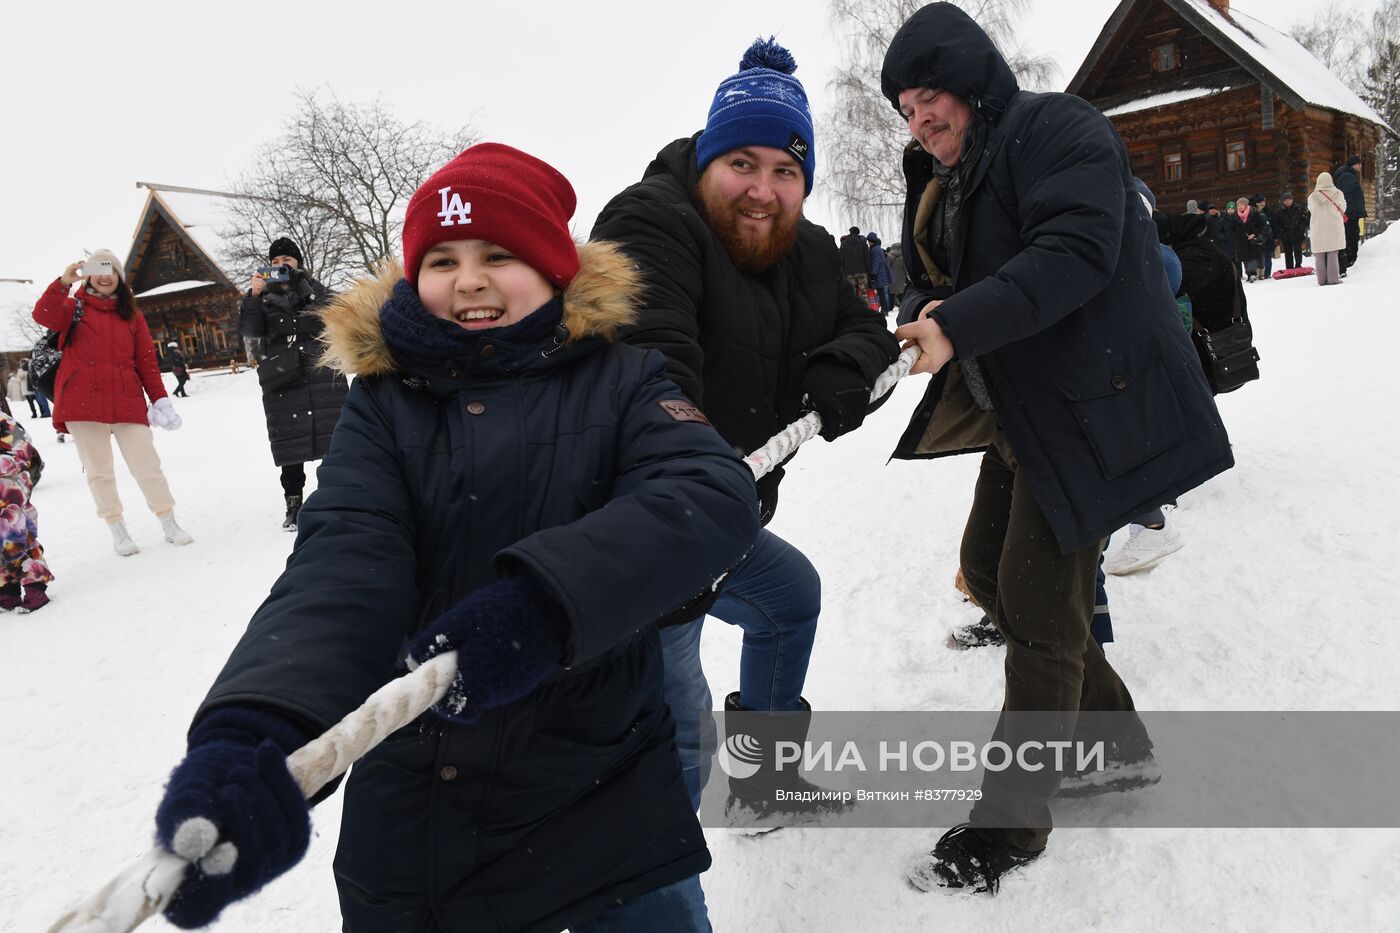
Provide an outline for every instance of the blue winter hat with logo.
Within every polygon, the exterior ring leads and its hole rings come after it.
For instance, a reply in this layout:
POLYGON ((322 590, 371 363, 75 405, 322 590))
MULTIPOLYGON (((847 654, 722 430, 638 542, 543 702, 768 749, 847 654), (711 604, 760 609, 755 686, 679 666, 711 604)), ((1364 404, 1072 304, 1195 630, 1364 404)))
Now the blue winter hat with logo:
POLYGON ((706 125, 696 144, 697 169, 702 172, 711 161, 729 151, 746 146, 765 146, 785 151, 802 167, 806 195, 811 193, 815 172, 814 132, 808 101, 803 86, 793 75, 797 64, 790 53, 772 38, 754 40, 741 60, 739 72, 721 82, 713 99, 706 125))

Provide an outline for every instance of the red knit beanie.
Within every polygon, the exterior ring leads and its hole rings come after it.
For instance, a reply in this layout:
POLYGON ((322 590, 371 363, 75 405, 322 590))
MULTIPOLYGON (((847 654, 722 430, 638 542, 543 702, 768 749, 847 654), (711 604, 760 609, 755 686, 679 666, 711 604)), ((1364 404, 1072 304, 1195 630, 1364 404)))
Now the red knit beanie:
POLYGON ((560 288, 566 287, 580 268, 576 246, 567 226, 577 204, 574 190, 565 177, 543 161, 511 147, 495 143, 482 143, 466 149, 426 180, 409 200, 403 228, 404 269, 407 280, 415 285, 423 255, 436 243, 458 240, 484 240, 506 248, 560 288))

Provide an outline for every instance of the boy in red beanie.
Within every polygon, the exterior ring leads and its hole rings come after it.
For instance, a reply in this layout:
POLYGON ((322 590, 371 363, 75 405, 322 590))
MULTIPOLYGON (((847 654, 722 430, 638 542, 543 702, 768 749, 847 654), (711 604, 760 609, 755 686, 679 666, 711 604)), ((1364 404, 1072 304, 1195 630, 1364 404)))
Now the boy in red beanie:
POLYGON ((199 927, 299 861, 310 838, 309 808, 285 767, 285 756, 351 711, 388 679, 444 651, 458 651, 457 677, 443 702, 356 763, 347 783, 336 874, 346 931, 710 929, 697 875, 711 863, 674 754, 674 723, 663 701, 658 622, 703 613, 718 579, 738 562, 758 532, 752 474, 667 377, 662 356, 612 341, 632 315, 639 273, 610 243, 575 245, 566 226, 576 203, 571 185, 549 165, 509 147, 484 143, 463 152, 426 181, 410 201, 403 229, 404 268, 391 264, 326 308, 326 362, 355 378, 315 491, 300 512, 295 552, 194 718, 186 759, 175 769, 157 814, 157 838, 192 864, 166 915, 180 927, 199 927))

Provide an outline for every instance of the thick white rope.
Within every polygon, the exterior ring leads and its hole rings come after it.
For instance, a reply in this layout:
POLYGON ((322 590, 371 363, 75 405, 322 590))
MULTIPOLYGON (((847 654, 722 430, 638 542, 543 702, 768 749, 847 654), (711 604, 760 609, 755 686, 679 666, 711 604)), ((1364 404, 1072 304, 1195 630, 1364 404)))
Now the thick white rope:
MULTIPOLYGON (((389 735, 412 721, 444 697, 456 670, 456 652, 447 652, 428 661, 406 676, 393 680, 370 696, 363 705, 322 735, 287 757, 288 768, 308 800, 389 735)), ((183 880, 188 861, 158 845, 50 927, 48 933, 127 933, 165 908, 183 880)))
MULTIPOLYGON (((444 696, 456 671, 455 651, 431 659, 406 676, 393 681, 371 695, 363 705, 319 737, 287 757, 288 768, 308 799, 388 736, 415 719, 444 696)), ((164 909, 183 880, 188 861, 160 846, 155 847, 49 928, 48 933, 126 933, 164 909)), ((746 458, 757 480, 789 457, 804 442, 820 434, 821 417, 812 411, 793 423, 746 458)), ((910 347, 877 378, 871 394, 872 402, 884 396, 912 368, 919 355, 918 347, 910 347)))
MULTIPOLYGON (((769 440, 765 445, 747 456, 745 460, 753 472, 756 480, 764 476, 788 458, 804 443, 820 433, 822 426, 821 416, 814 412, 809 412, 769 440)), ((911 346, 900 354, 899 358, 877 377, 870 396, 872 402, 882 397, 890 391, 898 381, 906 376, 919 357, 920 352, 917 346, 911 346)))

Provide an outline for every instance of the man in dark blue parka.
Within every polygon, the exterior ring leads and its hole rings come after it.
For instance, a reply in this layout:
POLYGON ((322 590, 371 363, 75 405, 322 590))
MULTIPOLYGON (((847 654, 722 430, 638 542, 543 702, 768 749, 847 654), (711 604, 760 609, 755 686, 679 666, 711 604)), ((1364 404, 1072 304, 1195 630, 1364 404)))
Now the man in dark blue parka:
MULTIPOLYGON (((1003 57, 977 23, 950 3, 934 3, 916 12, 891 41, 882 70, 882 92, 907 121, 914 140, 904 153, 907 194, 903 240, 911 284, 904 303, 920 309, 919 318, 895 333, 923 350, 915 371, 935 374, 894 455, 905 459, 982 452, 981 472, 961 548, 962 572, 978 603, 988 609, 1007 641, 1003 714, 995 737, 1010 744, 1075 738, 1079 710, 1115 712, 1109 788, 1152 780, 1151 743, 1134 712, 1131 696, 1090 635, 1096 568, 1103 540, 1137 514, 1178 496, 1233 465, 1228 440, 1166 281, 1153 221, 1135 190, 1126 149, 1107 119, 1079 97, 1021 91, 1003 57), (1050 728, 1015 715, 1026 710, 1057 711, 1050 728)), ((1050 834, 1049 800, 1060 790, 1061 772, 1014 767, 987 775, 970 823, 952 830, 909 873, 914 884, 996 891, 1001 875, 1039 856, 1050 834)))

